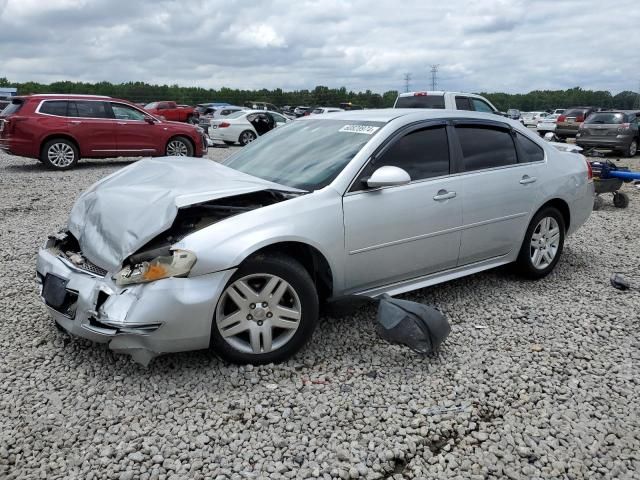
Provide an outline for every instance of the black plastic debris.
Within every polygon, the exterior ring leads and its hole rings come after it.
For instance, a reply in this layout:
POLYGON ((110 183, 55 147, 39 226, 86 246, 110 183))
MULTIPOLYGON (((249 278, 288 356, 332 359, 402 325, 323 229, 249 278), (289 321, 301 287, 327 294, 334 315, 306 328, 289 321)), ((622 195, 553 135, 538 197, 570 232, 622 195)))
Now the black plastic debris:
POLYGON ((380 298, 376 322, 376 330, 379 336, 390 343, 404 345, 418 353, 427 354, 436 350, 448 336, 450 332, 450 326, 445 316, 435 309, 429 306, 411 301, 395 299, 386 295, 380 298))
POLYGON ((610 279, 611 285, 615 288, 619 290, 625 291, 633 288, 629 280, 619 273, 613 273, 610 279))

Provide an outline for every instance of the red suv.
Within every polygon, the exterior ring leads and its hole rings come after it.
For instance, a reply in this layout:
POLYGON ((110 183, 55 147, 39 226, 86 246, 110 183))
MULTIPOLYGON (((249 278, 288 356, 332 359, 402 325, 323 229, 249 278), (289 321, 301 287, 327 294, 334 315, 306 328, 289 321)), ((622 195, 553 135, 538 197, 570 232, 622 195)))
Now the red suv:
POLYGON ((80 158, 99 158, 125 156, 202 156, 206 150, 206 139, 202 130, 198 126, 162 120, 126 101, 101 96, 40 94, 13 98, 8 106, 0 113, 0 148, 12 154, 38 159, 53 169, 64 170, 74 167, 80 158))

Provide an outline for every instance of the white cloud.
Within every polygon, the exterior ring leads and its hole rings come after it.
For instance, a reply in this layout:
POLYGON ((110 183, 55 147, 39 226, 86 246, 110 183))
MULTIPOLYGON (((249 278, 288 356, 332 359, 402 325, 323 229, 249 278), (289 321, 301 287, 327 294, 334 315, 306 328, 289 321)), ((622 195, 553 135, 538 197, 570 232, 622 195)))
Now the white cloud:
POLYGON ((563 1, 539 0, 451 0, 444 2, 381 0, 282 0, 260 1, 234 0, 137 0, 0 0, 0 75, 15 81, 106 80, 116 82, 140 80, 148 82, 214 87, 257 88, 312 88, 317 85, 379 91, 403 88, 403 73, 412 72, 412 88, 423 89, 430 85, 430 64, 440 64, 439 87, 449 89, 522 92, 538 89, 561 89, 576 86, 617 91, 638 88, 640 60, 640 11, 635 0, 618 0, 605 4, 600 0, 563 1))

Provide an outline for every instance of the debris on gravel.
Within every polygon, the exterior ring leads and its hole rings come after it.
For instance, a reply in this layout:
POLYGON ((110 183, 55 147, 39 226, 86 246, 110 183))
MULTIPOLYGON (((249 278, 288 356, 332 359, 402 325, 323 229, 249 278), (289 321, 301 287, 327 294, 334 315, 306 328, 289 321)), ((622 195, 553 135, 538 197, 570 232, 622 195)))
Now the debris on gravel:
MULTIPOLYGON (((161 356, 145 368, 103 346, 65 335, 54 327, 38 297, 34 277, 35 256, 47 235, 64 226, 75 197, 95 181, 127 165, 131 159, 81 161, 76 169, 63 172, 48 171, 37 161, 0 154, 0 478, 127 479, 361 478, 366 479, 404 478, 637 479, 640 471, 640 386, 638 337, 640 297, 637 291, 620 291, 610 287, 609 278, 613 271, 625 272, 631 280, 640 281, 640 191, 628 184, 623 187, 631 199, 628 209, 615 209, 609 199, 567 243, 559 266, 548 278, 535 282, 521 280, 502 268, 404 295, 408 299, 436 306, 452 323, 452 332, 437 354, 423 358, 401 347, 384 343, 374 334, 375 308, 364 307, 346 318, 324 318, 310 345, 286 364, 255 367, 227 365, 207 351, 161 356)), ((237 148, 208 150, 211 160, 220 160, 237 148)), ((640 171, 640 159, 623 160, 640 171)))

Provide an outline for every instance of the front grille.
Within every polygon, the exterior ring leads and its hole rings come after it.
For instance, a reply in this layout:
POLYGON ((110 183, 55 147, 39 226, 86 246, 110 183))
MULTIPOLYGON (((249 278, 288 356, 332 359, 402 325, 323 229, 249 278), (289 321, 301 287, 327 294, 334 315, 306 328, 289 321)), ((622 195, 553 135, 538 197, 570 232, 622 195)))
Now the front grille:
POLYGON ((92 263, 85 259, 85 263, 76 266, 81 269, 102 277, 106 276, 108 272, 100 267, 92 263))

